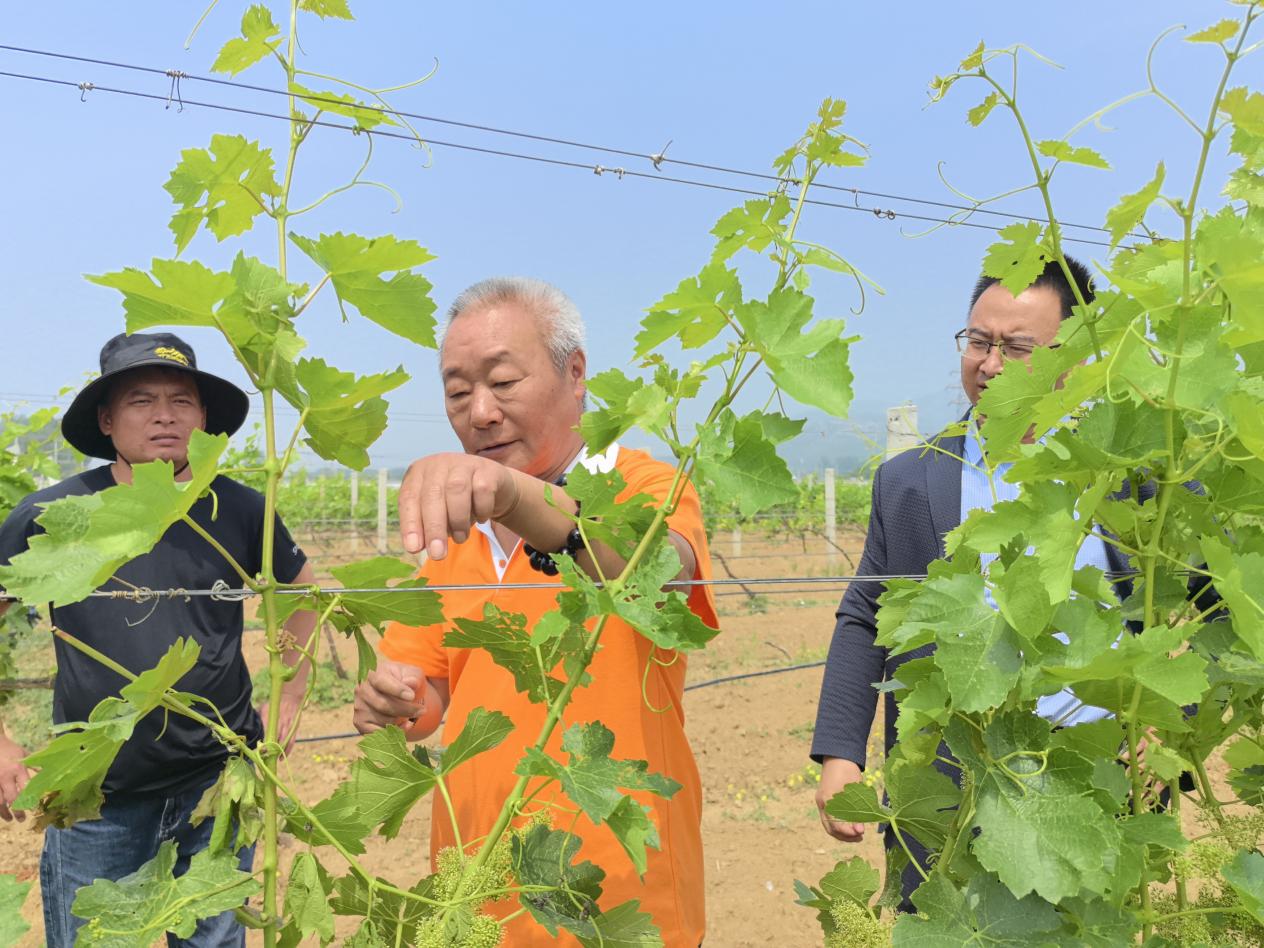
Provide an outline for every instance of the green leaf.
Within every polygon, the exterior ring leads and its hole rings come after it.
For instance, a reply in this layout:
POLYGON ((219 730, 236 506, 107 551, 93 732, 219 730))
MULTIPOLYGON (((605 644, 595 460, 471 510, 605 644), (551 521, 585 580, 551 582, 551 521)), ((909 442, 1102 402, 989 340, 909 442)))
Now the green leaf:
POLYGON ((282 189, 275 178, 272 151, 240 136, 214 134, 208 149, 188 149, 182 152, 181 159, 164 186, 178 207, 169 224, 179 253, 184 249, 202 224, 220 241, 249 231, 257 214, 264 213, 263 197, 280 197, 282 189))
POLYGON ((1032 945, 1047 945, 1056 943, 1049 938, 1061 928, 1061 919, 1053 906, 1033 895, 1018 899, 1002 883, 987 875, 973 875, 964 891, 956 889, 945 874, 934 873, 913 894, 912 899, 918 911, 916 915, 906 914, 896 918, 892 944, 898 948, 942 948, 949 945, 994 946, 998 948, 1027 948, 1032 945))
POLYGON ((299 937, 292 943, 296 945, 305 937, 317 936, 322 945, 328 944, 334 938, 334 914, 327 899, 332 889, 332 884, 313 854, 309 852, 300 852, 294 858, 285 892, 285 914, 288 919, 286 927, 299 937))
POLYGON ((0 944, 16 945, 30 927, 20 914, 31 886, 31 882, 19 882, 13 875, 0 875, 0 944))
POLYGON ((365 317, 397 335, 428 348, 435 348, 434 320, 435 304, 429 295, 432 288, 430 282, 411 270, 434 259, 431 253, 412 240, 399 240, 390 235, 372 239, 338 232, 314 239, 291 233, 290 240, 319 266, 329 273, 340 304, 351 304, 365 317), (388 280, 383 275, 389 272, 395 274, 388 280))
POLYGON ((46 532, 32 536, 26 551, 12 559, 8 567, 0 567, 0 587, 28 602, 53 602, 64 605, 83 600, 109 579, 121 565, 151 550, 171 525, 184 516, 217 476, 217 461, 227 445, 227 437, 194 430, 189 442, 190 481, 176 482, 172 463, 157 461, 134 466, 132 484, 119 484, 96 494, 68 497, 49 504, 37 520, 46 532))
POLYGON ((792 503, 798 499, 798 492, 788 468, 766 436, 760 419, 749 415, 739 419, 726 407, 717 425, 704 428, 699 426, 700 440, 697 458, 697 480, 707 485, 722 496, 735 498, 742 515, 750 515, 778 504, 792 503))
POLYGON ((334 798, 343 793, 351 800, 366 826, 370 828, 381 824, 380 833, 389 840, 398 834, 405 818, 413 806, 433 788, 436 779, 434 770, 424 758, 410 752, 402 731, 393 727, 373 732, 361 740, 358 746, 364 756, 354 763, 349 780, 335 791, 334 798))
POLYGON ((817 320, 809 330, 808 325, 812 320, 812 298, 790 286, 773 291, 766 302, 752 301, 737 307, 735 315, 745 331, 749 341, 763 357, 775 384, 800 402, 818 407, 836 416, 845 416, 852 398, 852 374, 848 365, 849 345, 853 338, 844 336, 845 323, 838 319, 817 320))
POLYGON ((370 130, 380 125, 398 126, 398 124, 384 107, 367 105, 348 94, 324 90, 312 90, 296 82, 290 82, 289 87, 292 94, 301 98, 308 104, 318 110, 351 118, 359 128, 370 130))
POLYGON ((778 193, 770 198, 755 198, 724 214, 710 232, 718 239, 710 261, 714 265, 723 263, 745 248, 761 254, 774 242, 774 237, 780 233, 783 223, 792 210, 786 194, 778 193))
POLYGON ((275 51, 280 44, 281 31, 274 22, 268 8, 259 3, 249 7, 243 16, 241 24, 241 36, 230 39, 221 50, 211 67, 211 71, 235 75, 265 58, 275 51))
POLYGON ((347 0, 299 0, 298 9, 318 15, 321 19, 334 18, 349 20, 354 19, 349 7, 347 0))
POLYGON ((979 69, 983 64, 983 58, 985 50, 985 44, 982 39, 967 57, 962 60, 959 65, 959 69, 963 72, 970 72, 979 69))
POLYGON ((1102 893, 1110 884, 1109 860, 1121 844, 1115 823, 1085 791, 1092 781, 1093 767, 1086 759, 1064 748, 1048 749, 1048 723, 1029 718, 999 718, 988 730, 989 753, 994 760, 1007 759, 1005 765, 990 766, 978 780, 975 821, 979 834, 971 848, 983 866, 995 872, 1016 896, 1033 892, 1054 903, 1083 892, 1102 893))
POLYGON ((983 271, 987 276, 997 278, 1003 287, 1016 297, 1031 285, 1043 270, 1049 259, 1049 254, 1042 241, 1042 227, 1038 222, 1013 223, 997 232, 1001 240, 990 246, 984 260, 983 271))
POLYGON ((459 734, 444 750, 438 768, 438 774, 445 775, 467 760, 498 745, 516 729, 512 719, 498 711, 475 707, 470 712, 459 734))
POLYGON ((601 884, 606 874, 604 870, 587 860, 576 865, 573 861, 581 846, 579 838, 573 834, 536 824, 523 833, 515 833, 510 836, 511 867, 514 878, 521 885, 550 889, 523 900, 523 905, 555 936, 561 919, 570 915, 582 918, 599 911, 596 903, 602 892, 601 884))
POLYGON ((630 796, 624 796, 614 810, 605 818, 605 824, 611 829, 632 862, 637 874, 643 881, 648 865, 647 847, 660 849, 660 840, 657 828, 650 818, 651 809, 643 806, 630 796))
MULTIPOLYGON (((423 577, 414 578, 415 567, 394 557, 380 556, 369 559, 331 568, 331 575, 345 589, 391 589, 391 592, 336 593, 346 623, 359 627, 370 624, 380 631, 388 621, 397 621, 416 628, 444 622, 440 594, 424 589, 428 581, 423 577), (394 590, 416 590, 412 595, 404 595, 394 590)), ((326 605, 331 596, 320 596, 322 605, 326 605)))
POLYGON ((967 121, 971 126, 978 127, 989 116, 991 112, 1000 101, 999 92, 993 91, 981 102, 967 112, 967 121))
POLYGON ((479 620, 457 617, 454 621, 455 628, 446 633, 443 645, 449 648, 480 648, 486 650, 496 664, 510 672, 514 679, 517 690, 526 694, 532 702, 547 703, 555 697, 564 685, 563 681, 540 667, 536 649, 531 643, 527 634, 525 617, 520 614, 504 612, 489 602, 485 607, 483 620, 479 620))
POLYGON ((568 764, 562 764, 534 748, 528 748, 526 756, 515 769, 520 775, 549 777, 558 780, 566 794, 596 823, 601 823, 618 808, 624 796, 619 789, 644 790, 665 798, 671 798, 681 786, 670 778, 649 771, 647 762, 639 760, 617 760, 610 757, 615 741, 615 735, 599 722, 572 725, 563 735, 562 749, 569 757, 568 764))
POLYGON ((1112 249, 1130 232, 1142 222, 1151 204, 1159 197, 1165 175, 1164 163, 1159 161, 1153 179, 1136 192, 1124 196, 1117 205, 1108 212, 1106 218, 1106 227, 1110 231, 1112 249))
POLYGON ((941 626, 936 635, 937 646, 933 659, 943 672, 954 709, 969 712, 979 712, 998 707, 1003 704, 1019 677, 1022 667, 1021 643, 1003 616, 994 612, 967 626, 941 626))
POLYGON ((855 856, 840 862, 822 878, 819 884, 822 892, 831 899, 836 900, 846 899, 866 907, 880 886, 880 874, 863 857, 855 856))
POLYGON ((89 948, 108 945, 112 948, 147 948, 166 931, 182 938, 190 938, 199 920, 236 908, 262 889, 250 874, 239 869, 236 856, 228 853, 212 855, 206 850, 194 854, 187 871, 177 878, 172 875, 177 856, 175 842, 164 841, 155 857, 136 871, 117 881, 100 879, 79 890, 72 905, 72 912, 81 918, 100 921, 82 927, 76 944, 89 948))
POLYGON ((1110 170, 1110 164, 1106 159, 1093 149, 1082 146, 1073 146, 1068 142, 1061 140, 1044 140, 1036 144, 1037 149, 1041 155, 1048 157, 1060 162, 1072 163, 1105 170, 1110 170))
POLYGON ((1240 24, 1236 19, 1224 19, 1204 29, 1185 37, 1186 41, 1192 43, 1208 43, 1221 44, 1237 35, 1240 24))
POLYGON ((1243 906, 1257 922, 1264 923, 1264 856, 1257 852, 1239 852, 1233 860, 1221 870, 1221 875, 1239 897, 1243 906))
MULTIPOLYGON (((1215 576, 1216 591, 1229 608, 1234 630, 1256 658, 1264 659, 1264 606, 1257 591, 1264 588, 1264 555, 1253 552, 1233 552, 1229 545, 1217 536, 1202 537, 1201 549, 1210 570, 1215 576)), ((0 570, 0 585, 4 580, 4 574, 0 570)))
POLYGON ((915 766, 905 761, 898 761, 889 767, 886 776, 887 805, 881 804, 873 787, 858 783, 850 784, 826 803, 825 813, 835 819, 854 822, 888 822, 902 834, 908 834, 928 848, 937 848, 943 844, 947 830, 961 797, 960 789, 947 777, 932 767, 915 766))
POLYGON ((618 616, 659 647, 666 650, 695 650, 704 647, 720 630, 708 627, 689 607, 686 596, 678 591, 663 593, 663 586, 678 575, 681 565, 676 549, 669 543, 663 543, 641 562, 629 577, 613 604, 618 616))
POLYGON ((1244 87, 1237 87, 1227 91, 1221 99, 1220 108, 1228 117, 1234 128, 1229 150, 1243 158, 1243 170, 1258 171, 1264 166, 1264 94, 1252 91, 1244 87))
POLYGON ((236 288, 231 274, 212 271, 200 263, 156 258, 152 260, 150 273, 133 268, 86 278, 91 282, 122 291, 127 333, 131 333, 157 326, 215 326, 214 309, 236 288))
POLYGON ((639 427, 652 434, 658 433, 671 417, 667 392, 655 384, 639 379, 629 379, 620 369, 614 368, 600 373, 588 380, 588 392, 601 402, 601 406, 583 413, 580 422, 580 431, 591 453, 601 453, 633 427, 639 427))
POLYGON ((302 390, 305 402, 295 406, 306 412, 304 427, 308 434, 304 442, 322 457, 362 471, 369 463, 368 449, 385 430, 388 403, 380 396, 402 385, 409 377, 402 367, 390 372, 357 377, 352 373, 339 371, 319 358, 299 360, 295 370, 295 379, 302 390))
POLYGON ((1048 590, 1044 587, 1040 561, 1032 557, 1020 557, 1001 573, 993 569, 994 578, 999 574, 994 592, 1001 613, 1010 626, 1028 640, 1048 628, 1054 612, 1048 590))
POLYGON ((635 355, 640 359, 669 339, 678 339, 682 348, 687 349, 700 347, 715 338, 728 324, 726 315, 742 302, 742 290, 736 273, 721 262, 711 262, 697 276, 684 279, 673 292, 669 293, 649 308, 636 339, 635 355))

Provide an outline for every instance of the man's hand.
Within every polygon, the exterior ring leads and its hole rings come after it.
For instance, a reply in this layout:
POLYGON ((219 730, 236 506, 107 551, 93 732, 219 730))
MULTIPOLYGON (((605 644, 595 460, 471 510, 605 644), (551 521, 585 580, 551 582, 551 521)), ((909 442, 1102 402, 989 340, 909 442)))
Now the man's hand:
POLYGON ((425 705, 426 683, 422 670, 415 666, 390 661, 380 660, 377 666, 355 690, 353 724, 360 733, 365 734, 417 717, 427 710, 425 705))
MULTIPOLYGON (((297 735, 297 720, 303 699, 303 694, 283 690, 278 710, 278 739, 282 745, 284 754, 288 755, 292 751, 297 735)), ((259 706, 258 712, 266 728, 269 711, 269 702, 265 701, 259 706)))
POLYGON ((841 841, 855 843, 863 840, 866 824, 841 821, 829 817, 825 811, 825 805, 834 796, 843 790, 847 785, 858 782, 862 779, 862 771, 858 765, 847 759, 826 757, 823 762, 821 780, 816 792, 816 802, 823 827, 829 835, 841 841))
POLYGON ((519 487, 513 470, 490 459, 459 453, 443 453, 420 459, 411 464, 399 491, 400 531, 405 550, 414 554, 425 550, 431 559, 442 559, 446 554, 448 537, 459 543, 465 541, 475 523, 499 519, 515 509, 520 499, 519 487))
POLYGON ((11 809, 11 805, 15 801, 30 778, 30 772, 22 762, 27 753, 22 747, 7 737, 0 733, 0 819, 8 822, 15 818, 19 821, 25 820, 25 812, 11 809))

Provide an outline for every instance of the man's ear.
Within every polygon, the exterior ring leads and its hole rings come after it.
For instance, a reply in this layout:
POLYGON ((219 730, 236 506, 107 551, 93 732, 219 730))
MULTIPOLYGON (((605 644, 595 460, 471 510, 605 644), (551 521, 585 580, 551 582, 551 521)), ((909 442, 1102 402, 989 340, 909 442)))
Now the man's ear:
POLYGON ((567 369, 567 378, 573 385, 578 396, 582 399, 586 394, 586 353, 582 350, 578 350, 570 356, 567 369))
POLYGON ((108 405, 101 404, 97 406, 98 425, 103 435, 109 437, 112 432, 112 418, 108 405))

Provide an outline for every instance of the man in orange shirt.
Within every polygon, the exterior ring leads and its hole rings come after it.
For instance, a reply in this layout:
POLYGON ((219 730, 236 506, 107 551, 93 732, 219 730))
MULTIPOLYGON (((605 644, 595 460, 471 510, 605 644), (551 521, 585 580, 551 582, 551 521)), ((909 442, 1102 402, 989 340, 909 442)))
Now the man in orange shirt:
MULTIPOLYGON (((428 553, 420 572, 434 585, 469 584, 485 588, 442 593, 446 619, 481 619, 487 602, 527 617, 527 629, 556 606, 559 589, 513 589, 514 584, 549 582, 522 547, 543 551, 567 549, 577 504, 556 484, 578 463, 594 471, 618 470, 627 484, 624 498, 643 492, 662 504, 671 492, 675 469, 640 451, 615 446, 590 458, 577 431, 586 391, 583 324, 572 302, 557 289, 539 281, 507 277, 482 281, 461 294, 450 309, 439 356, 448 417, 466 453, 438 454, 413 462, 400 492, 401 529, 407 550, 428 553)), ((608 620, 587 686, 576 690, 546 750, 561 759, 561 733, 572 724, 600 721, 616 734, 612 757, 648 761, 648 769, 682 785, 670 799, 644 793, 629 794, 651 809, 661 848, 651 849, 643 880, 609 828, 578 817, 573 830, 583 842, 578 856, 604 868, 602 909, 634 899, 652 916, 667 946, 697 946, 705 931, 700 780, 683 729, 684 656, 663 652, 620 620, 608 620)), ((380 647, 385 659, 357 690, 354 721, 361 733, 403 723, 410 739, 424 738, 437 728, 446 710, 445 743, 452 743, 475 707, 499 711, 511 717, 516 729, 505 741, 449 774, 454 821, 438 797, 432 817, 432 859, 442 849, 487 836, 517 778, 513 770, 542 730, 547 709, 517 690, 512 674, 494 663, 486 650, 444 647, 448 623, 422 628, 391 625, 380 647)), ((668 519, 668 537, 682 564, 677 581, 710 578, 707 542, 696 491, 688 484, 668 519)), ((506 942, 515 946, 559 944, 524 913, 508 924, 506 942)), ((584 550, 575 559, 591 575, 616 575, 625 563, 612 549, 594 544, 597 565, 584 550)), ((712 629, 719 625, 709 587, 694 586, 687 600, 691 610, 712 629)), ((533 807, 575 807, 554 784, 533 799, 533 807)))

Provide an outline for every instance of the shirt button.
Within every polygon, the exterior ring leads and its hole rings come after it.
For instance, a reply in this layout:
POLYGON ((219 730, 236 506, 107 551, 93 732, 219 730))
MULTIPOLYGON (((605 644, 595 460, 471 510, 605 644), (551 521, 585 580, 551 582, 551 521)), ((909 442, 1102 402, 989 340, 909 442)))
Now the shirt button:
POLYGON ((503 570, 507 565, 507 561, 502 559, 498 561, 498 566, 503 570))

